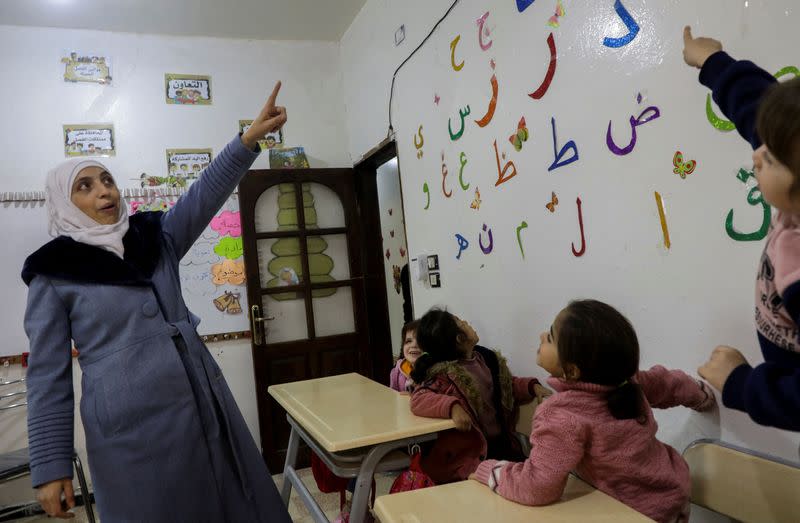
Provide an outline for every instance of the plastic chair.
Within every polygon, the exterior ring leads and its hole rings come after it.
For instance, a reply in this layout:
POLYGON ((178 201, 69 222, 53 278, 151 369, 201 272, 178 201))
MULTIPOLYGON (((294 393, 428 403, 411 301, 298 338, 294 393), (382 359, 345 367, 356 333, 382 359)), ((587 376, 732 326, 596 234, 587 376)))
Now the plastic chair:
POLYGON ((692 485, 691 492, 691 502, 702 507, 746 523, 753 522, 795 523, 800 521, 800 465, 779 458, 712 439, 699 439, 688 445, 682 454, 689 465, 692 485))
POLYGON ((515 429, 515 435, 519 441, 524 454, 528 456, 530 452, 530 434, 532 430, 532 422, 536 409, 539 404, 539 400, 535 398, 532 402, 519 406, 519 415, 515 429))
MULTIPOLYGON (((11 452, 0 454, 0 483, 11 481, 30 474, 29 448, 23 448, 11 452)), ((95 520, 91 502, 89 498, 89 491, 81 461, 77 453, 73 449, 73 455, 72 459, 78 479, 88 521, 93 523, 95 520)), ((15 398, 23 399, 28 391, 22 390, 9 393, 0 394, 0 401, 15 398)), ((25 407, 28 402, 15 400, 19 402, 8 405, 0 406, 0 412, 25 407)), ((0 382, 0 387, 5 386, 25 383, 25 377, 11 382, 0 382)))

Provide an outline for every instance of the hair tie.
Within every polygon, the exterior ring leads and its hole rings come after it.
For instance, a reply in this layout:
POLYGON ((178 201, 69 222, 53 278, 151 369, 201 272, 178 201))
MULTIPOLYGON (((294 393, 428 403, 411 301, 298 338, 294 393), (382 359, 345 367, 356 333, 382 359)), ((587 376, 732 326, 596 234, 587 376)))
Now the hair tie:
POLYGON ((621 388, 628 384, 630 382, 627 379, 625 380, 617 386, 617 388, 621 388))

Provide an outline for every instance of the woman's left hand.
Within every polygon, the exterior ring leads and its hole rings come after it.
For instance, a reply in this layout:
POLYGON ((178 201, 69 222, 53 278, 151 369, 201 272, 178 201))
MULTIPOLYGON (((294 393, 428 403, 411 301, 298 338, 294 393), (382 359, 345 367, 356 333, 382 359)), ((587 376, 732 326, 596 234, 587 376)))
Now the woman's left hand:
POLYGON ((287 122, 287 113, 285 107, 276 105, 276 100, 281 87, 280 80, 275 86, 265 105, 258 116, 241 138, 243 144, 249 149, 254 149, 259 140, 263 139, 268 134, 278 130, 287 122))

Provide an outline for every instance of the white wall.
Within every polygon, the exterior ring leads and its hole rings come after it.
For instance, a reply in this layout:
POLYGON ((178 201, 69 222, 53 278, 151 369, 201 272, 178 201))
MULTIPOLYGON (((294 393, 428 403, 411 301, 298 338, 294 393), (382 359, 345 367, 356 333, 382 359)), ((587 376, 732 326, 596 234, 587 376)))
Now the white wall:
POLYGON ((388 104, 392 73, 421 41, 451 4, 451 0, 368 0, 340 42, 344 97, 346 110, 346 129, 349 140, 349 152, 354 163, 387 136, 388 126, 388 104), (406 37, 404 43, 394 47, 394 32, 401 24, 405 25, 406 37))
POLYGON ((399 173, 396 159, 392 159, 378 168, 377 173, 377 187, 383 245, 385 274, 387 286, 387 298, 388 302, 393 355, 399 355, 402 343, 400 338, 401 330, 404 324, 403 300, 402 287, 399 292, 395 286, 394 267, 401 269, 408 261, 408 257, 399 173))
MULTIPOLYGON (((535 364, 536 339, 570 298, 595 297, 612 303, 630 317, 640 337, 643 366, 661 363, 693 373, 718 343, 738 346, 753 364, 761 361, 752 314, 753 282, 762 244, 737 243, 726 237, 723 224, 728 210, 734 208, 741 229, 758 228, 760 212, 746 204, 744 186, 735 178, 736 170, 750 163, 750 148, 734 133, 722 134, 707 123, 703 107, 707 90, 697 83, 696 74, 681 63, 681 27, 691 22, 696 33, 720 37, 737 57, 756 59, 772 72, 795 63, 792 3, 702 3, 668 2, 656 6, 642 0, 624 2, 642 26, 636 44, 615 52, 602 46, 602 38, 626 33, 609 2, 568 3, 559 30, 545 26, 553 5, 537 2, 520 14, 512 2, 463 0, 426 45, 397 76, 394 110, 410 254, 439 253, 443 289, 430 289, 412 282, 417 315, 433 305, 444 305, 471 321, 487 345, 503 348, 517 374, 545 375, 535 364), (627 143, 625 120, 649 104, 661 107, 662 119, 640 129, 638 146, 629 157, 615 157, 605 146, 605 128, 612 119, 618 142, 627 143), (574 138, 580 150, 580 161, 550 173, 546 170, 554 157, 549 117, 557 117, 559 146, 574 138), (550 92, 539 102, 526 96, 540 84, 549 61, 545 39, 552 30, 558 47, 558 67, 550 92), (489 58, 495 58, 501 89, 496 117, 485 130, 471 122, 482 116, 491 97, 489 58), (521 173, 498 188, 493 139, 521 173), (697 171, 685 181, 672 174, 672 155, 678 148, 699 161, 697 171), (469 103, 472 111, 464 137, 456 144, 447 136, 448 119, 469 103), (665 195, 672 242, 669 252, 663 246, 653 190, 665 195), (582 196, 588 251, 583 259, 572 256, 569 243, 580 244, 575 197, 582 196), (494 45, 488 53, 478 48, 476 19, 488 10, 494 45), (507 141, 523 114, 532 135, 518 154, 507 141), (477 238, 485 222, 494 232, 495 252, 483 256, 477 238), (468 65, 458 74, 450 66, 450 41, 460 33, 459 53, 468 65), (474 185, 468 192, 457 187, 459 151, 469 154, 466 179, 474 185), (453 197, 446 200, 441 191, 441 150, 445 155, 453 197), (524 233, 526 260, 518 252, 514 228, 525 218, 531 227, 524 233), (418 160, 412 138, 421 123, 425 129, 424 157, 418 160), (455 232, 468 237, 471 246, 457 262, 455 232), (469 209, 476 183, 484 200, 480 213, 469 209), (553 216, 544 208, 554 189, 561 203, 553 216), (424 211, 423 181, 430 186, 431 209, 424 211), (641 108, 635 101, 637 91, 645 95, 641 108), (434 93, 442 97, 439 107, 433 104, 434 93)), ((443 1, 405 3, 369 0, 341 42, 351 157, 358 158, 385 137, 390 75, 452 3, 443 1), (395 49, 391 34, 402 23, 406 24, 407 42, 395 49)), ((719 412, 699 414, 681 408, 659 413, 660 438, 680 449, 697 437, 715 437, 797 461, 799 435, 756 425, 745 414, 722 408, 719 412)), ((707 521, 698 510, 693 519, 707 521)))
MULTIPOLYGON (((338 44, 325 42, 289 42, 169 37, 89 31, 0 26, 0 46, 7 50, 0 58, 0 70, 5 72, 0 87, 0 99, 4 100, 4 112, 0 124, 0 145, 6 153, 0 167, 0 191, 42 190, 46 171, 63 159, 62 124, 112 122, 116 128, 117 156, 105 160, 121 187, 135 187, 139 173, 164 174, 166 167, 165 148, 212 147, 216 155, 238 131, 238 120, 255 118, 276 80, 284 81, 279 102, 288 108, 289 120, 284 131, 287 145, 304 145, 312 167, 350 167, 347 151, 338 44), (62 51, 71 49, 111 56, 113 67, 113 84, 109 86, 64 83, 59 62, 62 51), (169 106, 164 102, 164 74, 169 72, 212 75, 213 106, 207 107, 169 106)), ((213 344, 209 347, 222 368, 255 440, 260 443, 251 352, 247 341, 213 344)), ((26 446, 25 408, 0 415, 0 452, 26 446)), ((18 285, 20 267, 27 253, 6 252, 0 264, 5 275, 0 281, 4 287, 18 285)), ((0 486, 0 505, 31 498, 29 480, 23 479, 12 485, 0 486)), ((13 245, 14 223, 4 223, 0 236, 0 243, 13 245)), ((81 423, 76 409, 76 446, 85 457, 81 423)), ((262 154, 253 168, 268 168, 268 154, 262 154)), ((26 209, 19 209, 14 218, 24 222, 26 209)), ((80 370, 74 365, 75 384, 80 383, 80 370)), ((81 393, 76 385, 76 406, 81 393)))

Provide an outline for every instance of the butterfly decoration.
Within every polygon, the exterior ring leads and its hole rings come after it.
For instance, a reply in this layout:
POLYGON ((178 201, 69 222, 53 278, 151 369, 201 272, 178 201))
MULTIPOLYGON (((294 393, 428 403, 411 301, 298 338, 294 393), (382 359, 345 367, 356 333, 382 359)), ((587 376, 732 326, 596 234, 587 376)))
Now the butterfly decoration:
POLYGON ((401 248, 400 246, 399 251, 401 258, 404 258, 406 254, 406 250, 402 247, 401 248))
POLYGON ((389 260, 391 256, 391 253, 389 249, 387 249, 385 253, 386 259, 389 260))
POLYGON ((556 206, 559 202, 555 192, 551 192, 551 200, 550 202, 546 204, 546 208, 552 213, 556 212, 555 211, 556 206))
POLYGON ((435 94, 434 99, 434 104, 438 106, 440 102, 440 96, 437 94, 435 94))
POLYGON ((493 57, 490 61, 490 65, 493 70, 495 70, 496 66, 495 58, 494 60, 493 57))
POLYGON ((393 238, 394 238, 395 234, 395 232, 396 231, 392 230, 390 232, 390 237, 393 238))
POLYGON ((693 173, 696 167, 697 163, 695 160, 691 160, 684 162, 683 155, 680 151, 676 151, 673 160, 674 167, 673 172, 678 175, 684 180, 688 174, 689 175, 693 173))
POLYGON ((517 130, 514 134, 509 137, 509 141, 513 146, 516 151, 521 151, 524 142, 528 140, 529 136, 529 132, 526 126, 526 122, 524 117, 522 117, 519 122, 517 130))
POLYGON ((549 18, 547 25, 554 28, 558 28, 560 25, 559 18, 564 16, 566 13, 563 5, 562 0, 557 0, 556 8, 554 15, 549 18))
POLYGON ((240 301, 241 294, 228 291, 225 291, 224 294, 214 299, 213 302, 215 306, 219 311, 228 313, 229 314, 238 314, 242 313, 240 301))
POLYGON ((480 197, 480 192, 478 188, 477 187, 475 191, 475 195, 474 199, 470 205, 471 210, 472 209, 479 210, 481 205, 482 201, 480 197))

